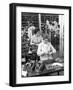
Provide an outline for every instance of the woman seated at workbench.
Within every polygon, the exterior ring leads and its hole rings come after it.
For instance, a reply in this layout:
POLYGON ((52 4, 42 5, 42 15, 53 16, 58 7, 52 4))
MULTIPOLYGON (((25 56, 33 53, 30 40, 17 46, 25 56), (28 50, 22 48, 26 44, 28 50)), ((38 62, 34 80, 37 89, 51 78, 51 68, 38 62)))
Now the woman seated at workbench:
POLYGON ((52 54, 56 53, 56 50, 52 45, 48 37, 48 35, 45 35, 43 38, 42 42, 38 45, 37 54, 39 57, 40 55, 40 62, 44 64, 45 64, 48 63, 46 64, 53 63, 54 60, 52 54))

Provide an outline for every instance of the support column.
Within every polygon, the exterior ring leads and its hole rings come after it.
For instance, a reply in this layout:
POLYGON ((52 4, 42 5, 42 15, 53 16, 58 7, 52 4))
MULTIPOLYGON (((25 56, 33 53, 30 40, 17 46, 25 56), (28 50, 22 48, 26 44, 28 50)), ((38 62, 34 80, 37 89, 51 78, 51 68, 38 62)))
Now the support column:
POLYGON ((60 40, 59 51, 59 55, 62 56, 63 56, 64 52, 64 39, 63 35, 64 31, 64 16, 63 15, 59 15, 59 19, 60 29, 60 40))
POLYGON ((39 28, 41 32, 41 14, 38 14, 39 18, 39 28))

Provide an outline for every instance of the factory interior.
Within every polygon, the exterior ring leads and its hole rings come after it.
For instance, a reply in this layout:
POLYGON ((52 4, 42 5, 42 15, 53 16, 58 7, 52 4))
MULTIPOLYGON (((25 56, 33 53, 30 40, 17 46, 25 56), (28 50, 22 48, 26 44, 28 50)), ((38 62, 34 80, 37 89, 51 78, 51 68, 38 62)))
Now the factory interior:
POLYGON ((21 76, 22 78, 27 77, 44 76, 57 76, 64 75, 64 15, 57 14, 45 13, 28 13, 22 12, 21 15, 21 76), (41 43, 45 43, 43 42, 47 42, 47 45, 41 43), (43 54, 43 52, 44 52, 46 53, 43 54), (42 45, 42 47, 40 46, 42 45), (41 51, 42 48, 42 52, 41 51), (48 46, 49 45, 51 46, 48 46), (46 59, 47 58, 49 59, 46 59))

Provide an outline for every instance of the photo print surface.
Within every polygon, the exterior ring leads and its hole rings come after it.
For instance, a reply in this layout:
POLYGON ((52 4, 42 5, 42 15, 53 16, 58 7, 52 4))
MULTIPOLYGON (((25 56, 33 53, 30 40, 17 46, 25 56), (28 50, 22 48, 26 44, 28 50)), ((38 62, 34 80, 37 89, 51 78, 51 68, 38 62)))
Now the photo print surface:
POLYGON ((64 14, 44 13, 35 13, 25 12, 21 12, 21 78, 30 77, 34 77, 51 76, 64 76, 64 14))

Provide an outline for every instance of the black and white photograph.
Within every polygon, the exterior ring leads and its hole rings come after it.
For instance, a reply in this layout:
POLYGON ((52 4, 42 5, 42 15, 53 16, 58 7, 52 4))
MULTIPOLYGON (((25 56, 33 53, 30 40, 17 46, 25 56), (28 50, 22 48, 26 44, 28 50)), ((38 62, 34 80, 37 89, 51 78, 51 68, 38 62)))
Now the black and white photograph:
POLYGON ((56 84, 71 83, 71 7, 65 6, 44 5, 28 4, 20 4, 12 3, 14 4, 10 4, 10 86, 20 86, 39 85, 56 84))
POLYGON ((21 65, 22 63, 21 68, 22 68, 21 71, 21 75, 22 77, 26 77, 43 76, 57 76, 64 75, 64 23, 63 18, 64 18, 63 16, 65 15, 53 14, 55 13, 51 14, 47 13, 46 14, 42 13, 28 13, 22 12, 21 15, 21 65))

